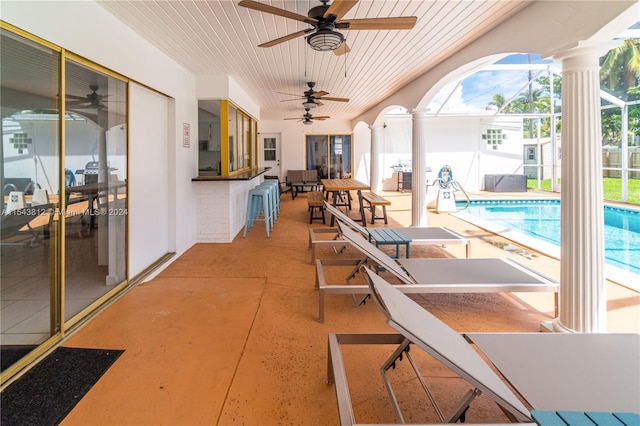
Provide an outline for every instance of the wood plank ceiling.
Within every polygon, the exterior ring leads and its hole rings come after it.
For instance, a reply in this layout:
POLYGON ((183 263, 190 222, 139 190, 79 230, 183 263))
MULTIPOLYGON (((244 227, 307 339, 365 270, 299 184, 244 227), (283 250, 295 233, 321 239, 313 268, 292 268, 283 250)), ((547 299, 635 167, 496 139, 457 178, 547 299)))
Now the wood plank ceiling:
MULTIPOLYGON (((293 98, 280 92, 302 96, 308 80, 316 82, 315 90, 329 92, 332 97, 350 98, 348 103, 328 101, 312 112, 317 115, 327 115, 334 118, 353 119, 471 41, 490 30, 530 2, 522 0, 441 0, 437 1, 407 0, 360 0, 342 19, 417 16, 417 23, 412 30, 341 30, 351 50, 347 55, 337 56, 330 52, 318 52, 311 49, 303 36, 265 49, 257 45, 309 27, 306 23, 240 7, 237 0, 97 0, 100 5, 195 75, 230 75, 250 94, 261 109, 261 119, 275 120, 303 115, 302 101, 286 101, 293 98)), ((309 9, 322 4, 316 0, 293 1, 258 0, 263 3, 306 16, 309 9)))

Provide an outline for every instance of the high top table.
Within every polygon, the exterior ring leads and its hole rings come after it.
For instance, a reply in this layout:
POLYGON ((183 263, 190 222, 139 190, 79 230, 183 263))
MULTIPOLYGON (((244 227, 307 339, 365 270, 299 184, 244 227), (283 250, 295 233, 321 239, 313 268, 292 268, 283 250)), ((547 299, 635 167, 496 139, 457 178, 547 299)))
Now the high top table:
MULTIPOLYGON (((329 194, 332 193, 332 205, 337 207, 342 206, 347 207, 350 211, 351 207, 351 198, 349 191, 353 190, 358 192, 358 199, 360 199, 360 194, 362 190, 370 190, 370 186, 368 185, 353 179, 320 179, 326 194, 326 200, 329 201, 329 194), (342 197, 346 195, 346 199, 342 197)), ((359 208, 363 226, 366 226, 366 220, 362 204, 361 202, 359 208)), ((331 222, 331 226, 334 226, 334 222, 335 218, 332 215, 331 222)))

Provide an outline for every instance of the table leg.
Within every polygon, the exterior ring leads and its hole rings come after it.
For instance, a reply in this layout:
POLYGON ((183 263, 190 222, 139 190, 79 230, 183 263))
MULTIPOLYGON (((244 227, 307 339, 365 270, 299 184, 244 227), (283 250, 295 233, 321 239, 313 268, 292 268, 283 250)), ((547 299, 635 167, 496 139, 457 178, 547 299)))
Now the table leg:
POLYGON ((364 209, 363 205, 363 201, 362 197, 361 190, 359 190, 357 191, 359 203, 359 207, 361 218, 361 220, 364 228, 365 227, 366 229, 366 218, 364 209))
MULTIPOLYGON (((337 208, 338 200, 338 195, 339 195, 337 191, 333 191, 333 206, 337 208)), ((331 221, 330 226, 333 227, 334 225, 335 220, 335 216, 333 215, 331 215, 331 221)), ((328 197, 328 192, 327 195, 328 197)))

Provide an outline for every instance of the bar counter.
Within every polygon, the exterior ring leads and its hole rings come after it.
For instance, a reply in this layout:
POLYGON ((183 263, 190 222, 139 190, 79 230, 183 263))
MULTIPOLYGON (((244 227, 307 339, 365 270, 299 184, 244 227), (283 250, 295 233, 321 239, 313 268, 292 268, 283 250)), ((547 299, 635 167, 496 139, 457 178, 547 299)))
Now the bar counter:
POLYGON ((245 220, 248 191, 263 181, 265 173, 272 168, 256 168, 229 176, 214 176, 200 175, 192 179, 196 195, 197 233, 197 242, 202 243, 230 243, 243 228, 245 220))
POLYGON ((246 180, 250 180, 263 174, 270 170, 271 170, 271 166, 266 168, 257 168, 246 171, 230 176, 209 175, 206 173, 211 173, 213 172, 201 171, 197 177, 193 178, 192 181, 229 181, 246 180))

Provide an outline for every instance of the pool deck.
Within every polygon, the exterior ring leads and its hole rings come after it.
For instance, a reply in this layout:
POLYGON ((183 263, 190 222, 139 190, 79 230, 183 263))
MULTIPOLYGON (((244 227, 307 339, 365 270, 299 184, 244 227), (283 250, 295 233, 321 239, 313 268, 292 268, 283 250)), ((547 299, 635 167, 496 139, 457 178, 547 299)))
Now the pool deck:
MULTIPOLYGON (((318 294, 314 287, 315 266, 310 263, 311 252, 307 245, 309 227, 329 228, 321 224, 309 225, 306 195, 282 198, 282 212, 269 239, 261 227, 254 227, 244 239, 241 232, 231 244, 196 244, 150 280, 132 287, 64 342, 65 346, 125 349, 124 353, 75 407, 61 425, 111 424, 116 425, 327 425, 339 423, 334 386, 326 384, 328 332, 390 333, 380 310, 372 303, 356 307, 349 296, 334 295, 328 302, 325 323, 317 322, 318 294)), ((553 296, 549 293, 502 293, 498 294, 440 294, 416 295, 416 301, 457 331, 492 332, 538 332, 542 322, 553 319, 553 296)), ((368 346, 343 350, 357 420, 361 423, 396 423, 378 368, 389 354, 382 348, 368 346)), ((558 280, 560 262, 541 253, 512 250, 513 243, 448 214, 427 213, 429 226, 446 226, 471 238, 471 257, 509 257, 558 280)), ((607 325, 610 332, 640 332, 640 294, 617 284, 607 282, 607 325)), ((391 373, 402 394, 400 402, 408 422, 436 423, 440 421, 404 361, 391 373)), ((467 389, 461 379, 417 350, 411 352, 442 407, 452 407, 467 389)), ((387 192, 380 194, 393 203, 388 209, 389 227, 411 225, 411 193, 387 192)), ((478 396, 467 413, 467 424, 508 422, 501 411, 486 395, 478 396)), ((453 244, 443 248, 419 245, 412 249, 412 257, 465 257, 465 247, 453 244)), ((358 255, 351 247, 339 256, 326 246, 317 253, 320 258, 358 255)), ((541 196, 532 192, 525 194, 487 194, 496 198, 541 196)))

